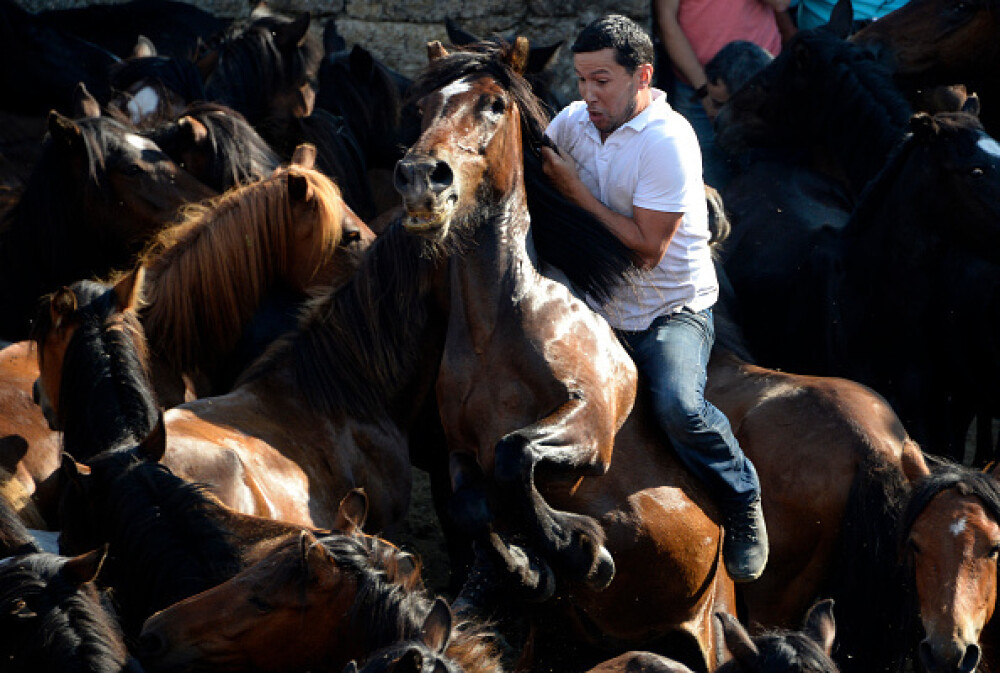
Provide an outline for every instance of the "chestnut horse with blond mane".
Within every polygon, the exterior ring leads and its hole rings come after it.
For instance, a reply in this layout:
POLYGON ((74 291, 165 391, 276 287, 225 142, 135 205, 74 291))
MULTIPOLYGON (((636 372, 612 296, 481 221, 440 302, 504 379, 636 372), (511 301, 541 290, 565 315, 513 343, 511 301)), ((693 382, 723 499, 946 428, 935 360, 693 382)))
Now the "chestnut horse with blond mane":
POLYGON ((296 152, 291 166, 277 170, 271 177, 182 209, 182 222, 161 232, 142 255, 141 318, 149 342, 157 394, 161 404, 171 407, 184 402, 180 373, 195 382, 195 394, 199 397, 227 392, 246 363, 233 355, 239 341, 264 301, 277 295, 291 305, 290 311, 319 288, 342 284, 357 268, 359 254, 374 238, 372 231, 344 204, 337 185, 312 168, 315 151, 305 144, 296 152))

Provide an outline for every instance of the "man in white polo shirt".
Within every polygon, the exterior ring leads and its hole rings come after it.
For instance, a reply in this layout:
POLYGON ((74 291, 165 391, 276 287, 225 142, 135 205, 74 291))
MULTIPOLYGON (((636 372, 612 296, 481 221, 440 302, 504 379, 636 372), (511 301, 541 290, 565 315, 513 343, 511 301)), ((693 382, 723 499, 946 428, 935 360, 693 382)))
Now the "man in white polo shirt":
POLYGON ((723 553, 727 569, 736 582, 759 578, 766 564, 768 548, 756 471, 741 450, 724 415, 704 398, 707 365, 714 338, 712 307, 718 298, 718 285, 708 245, 709 233, 699 144, 690 124, 667 104, 664 92, 651 88, 653 51, 651 40, 639 25, 622 15, 608 15, 586 26, 572 47, 581 98, 558 113, 546 132, 560 151, 542 148, 546 174, 564 195, 597 217, 634 252, 643 265, 629 282, 616 289, 610 302, 590 304, 618 331, 650 388, 657 417, 683 463, 707 485, 722 510, 725 529, 723 553))

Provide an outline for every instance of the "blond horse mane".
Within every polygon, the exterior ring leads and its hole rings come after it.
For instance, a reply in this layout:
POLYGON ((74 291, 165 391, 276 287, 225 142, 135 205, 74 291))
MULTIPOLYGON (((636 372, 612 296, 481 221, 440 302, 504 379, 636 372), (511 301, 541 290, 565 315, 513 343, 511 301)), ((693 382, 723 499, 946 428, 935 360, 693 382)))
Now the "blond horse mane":
POLYGON ((140 261, 146 272, 141 292, 143 323, 152 351, 169 362, 173 367, 186 371, 231 351, 268 289, 309 260, 288 259, 294 250, 295 222, 289 196, 288 175, 303 176, 308 183, 310 213, 316 213, 322 229, 314 237, 315 265, 310 271, 312 278, 332 259, 342 235, 343 203, 338 187, 318 171, 294 165, 277 171, 266 180, 233 189, 204 203, 185 207, 181 223, 162 232, 149 246, 140 261))
POLYGON ((27 528, 46 530, 48 527, 36 504, 27 490, 14 474, 4 468, 0 467, 0 497, 10 504, 13 511, 27 528))

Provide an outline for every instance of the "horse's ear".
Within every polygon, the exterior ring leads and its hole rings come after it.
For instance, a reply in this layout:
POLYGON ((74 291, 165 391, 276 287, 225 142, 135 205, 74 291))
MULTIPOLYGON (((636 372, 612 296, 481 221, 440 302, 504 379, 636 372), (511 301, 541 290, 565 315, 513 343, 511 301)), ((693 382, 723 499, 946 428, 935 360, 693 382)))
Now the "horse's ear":
POLYGON ((158 415, 157 422, 147 436, 137 445, 136 450, 137 455, 152 463, 157 463, 161 461, 165 455, 166 445, 166 435, 164 417, 162 410, 158 410, 158 415))
POLYGON ((270 8, 265 0, 261 0, 255 3, 251 12, 250 17, 254 19, 272 16, 272 13, 270 8))
POLYGON ((209 133, 207 127, 198 119, 189 115, 185 115, 178 120, 178 125, 184 139, 192 145, 197 146, 204 142, 208 139, 209 133))
POLYGON ((369 503, 367 496, 363 488, 354 488, 345 495, 340 502, 336 519, 333 528, 348 536, 361 531, 367 517, 369 503))
POLYGON ((157 51, 152 41, 144 35, 139 35, 136 44, 133 49, 132 56, 136 58, 141 58, 157 56, 157 51))
POLYGON ((300 559, 309 579, 319 578, 330 573, 331 565, 330 561, 331 555, 319 539, 308 530, 302 529, 299 536, 299 545, 300 559))
POLYGON ((978 117, 980 116, 981 108, 980 100, 977 93, 973 92, 967 96, 967 97, 960 110, 978 117))
POLYGON ((829 31, 840 38, 845 39, 851 35, 853 27, 853 8, 851 0, 838 0, 831 13, 830 19, 826 26, 829 31))
POLYGON ((744 670, 752 671, 758 668, 756 664, 760 654, 743 625, 733 616, 727 613, 719 611, 714 614, 721 625, 726 646, 736 660, 744 670))
POLYGON ((536 74, 544 71, 551 66, 557 57, 564 42, 562 40, 552 45, 537 47, 532 47, 529 51, 528 62, 526 68, 525 73, 530 74, 536 74))
POLYGON ((910 130, 919 141, 927 141, 932 139, 939 133, 939 128, 933 116, 924 112, 919 112, 910 117, 910 130))
POLYGON ((446 57, 449 55, 447 51, 440 41, 435 40, 427 43, 427 48, 428 60, 432 62, 440 58, 446 57))
POLYGON ((345 666, 342 673, 358 673, 358 667, 356 661, 352 660, 345 666))
POLYGON ((83 147, 83 139, 82 132, 79 127, 74 121, 54 110, 49 112, 48 125, 49 132, 54 141, 58 141, 71 148, 83 147))
POLYGON ((438 654, 443 653, 449 642, 452 626, 452 612, 446 601, 439 596, 435 601, 421 628, 421 639, 427 647, 438 654))
POLYGON ((77 310, 77 298, 73 291, 67 287, 63 287, 55 292, 51 297, 50 302, 50 317, 52 325, 56 329, 62 328, 67 318, 77 310))
POLYGON ((912 484, 922 478, 930 475, 931 471, 926 462, 922 451, 919 446, 912 440, 907 439, 900 457, 901 468, 907 480, 912 484))
POLYGON ((61 456, 60 473, 60 481, 65 478, 66 484, 60 483, 60 488, 70 484, 81 485, 81 475, 87 475, 91 472, 89 466, 76 462, 74 458, 68 453, 62 452, 61 456))
POLYGON ((339 52, 346 50, 346 42, 340 34, 337 29, 335 18, 331 17, 326 23, 324 27, 323 36, 324 53, 329 54, 339 52))
POLYGON ((118 311, 123 312, 137 307, 145 273, 144 267, 139 266, 123 275, 118 279, 113 288, 116 298, 116 302, 118 311))
POLYGON ((834 600, 826 599, 815 603, 810 609, 805 617, 803 631, 818 644, 819 644, 827 655, 831 655, 836 633, 834 614, 834 600))
POLYGON ((314 169, 317 152, 315 145, 308 143, 302 143, 297 145, 290 160, 290 164, 306 169, 314 169))
POLYGON ((294 172, 287 172, 287 183, 289 198, 292 202, 305 203, 310 197, 310 187, 307 179, 304 175, 294 172))
POLYGON ((352 49, 349 56, 349 65, 352 73, 362 78, 369 79, 373 76, 375 69, 375 62, 370 52, 359 44, 355 44, 352 49))
POLYGON ((61 574, 69 579, 74 583, 78 585, 93 581, 97 578, 108 551, 108 544, 102 545, 102 547, 69 559, 62 568, 61 574))
POLYGON ((97 101, 90 93, 83 82, 78 82, 74 90, 74 117, 78 119, 87 118, 96 118, 101 116, 100 106, 97 101))
POLYGON ((301 47, 305 43, 308 33, 311 17, 310 12, 303 12, 291 22, 279 27, 275 32, 275 42, 281 49, 289 49, 301 47))
POLYGON ((473 44, 480 41, 479 37, 461 28, 452 20, 448 15, 445 20, 445 27, 450 43, 457 46, 463 46, 473 44))
POLYGON ((518 36, 508 52, 505 59, 507 63, 513 71, 520 75, 525 74, 529 60, 530 47, 528 39, 523 36, 518 36))
POLYGON ((413 554, 401 551, 396 554, 396 566, 393 581, 405 587, 416 587, 420 578, 421 565, 418 558, 413 554))

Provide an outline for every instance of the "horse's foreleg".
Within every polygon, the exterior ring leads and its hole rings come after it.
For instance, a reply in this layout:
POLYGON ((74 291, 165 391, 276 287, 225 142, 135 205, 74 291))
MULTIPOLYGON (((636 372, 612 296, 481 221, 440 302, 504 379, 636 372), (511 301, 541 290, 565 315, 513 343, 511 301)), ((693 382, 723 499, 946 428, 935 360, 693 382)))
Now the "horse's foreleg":
POLYGON ((602 526, 593 517, 556 510, 545 501, 536 486, 536 472, 541 468, 545 478, 573 479, 585 476, 601 476, 609 469, 616 423, 606 421, 602 406, 588 403, 579 395, 575 395, 554 413, 529 426, 508 434, 499 441, 495 450, 494 478, 500 488, 499 493, 509 507, 524 520, 527 534, 544 558, 574 579, 579 579, 598 590, 606 587, 614 578, 614 562, 604 545, 605 535, 602 526))

